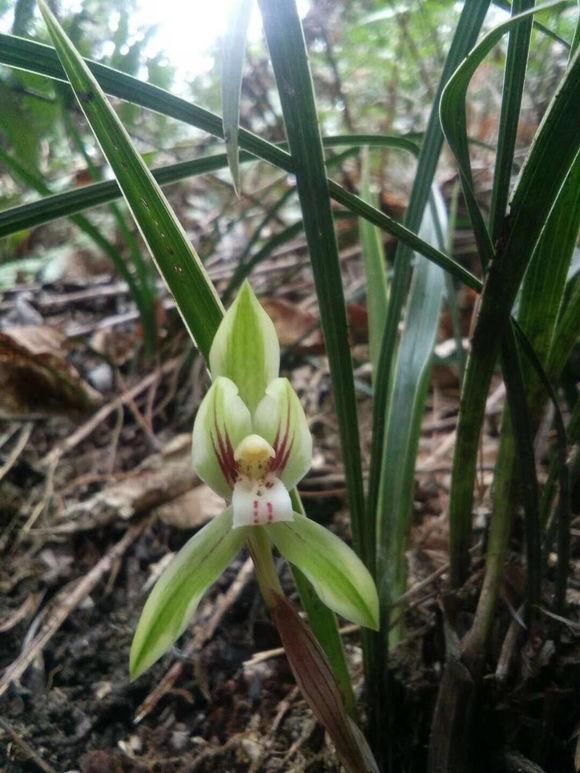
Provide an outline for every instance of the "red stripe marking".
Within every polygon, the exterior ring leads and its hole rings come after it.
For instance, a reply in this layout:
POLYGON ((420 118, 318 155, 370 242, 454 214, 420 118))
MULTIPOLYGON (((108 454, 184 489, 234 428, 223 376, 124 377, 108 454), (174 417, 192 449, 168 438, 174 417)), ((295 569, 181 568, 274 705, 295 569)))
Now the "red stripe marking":
POLYGON ((272 504, 269 500, 267 503, 268 515, 268 522, 271 523, 273 519, 273 509, 272 504))
POLYGON ((221 469, 228 483, 233 487, 237 478, 238 466, 234 458, 234 451, 232 447, 230 439, 226 431, 225 440, 221 433, 216 419, 214 423, 214 427, 217 438, 218 449, 216 449, 215 441, 212 436, 212 443, 221 469))

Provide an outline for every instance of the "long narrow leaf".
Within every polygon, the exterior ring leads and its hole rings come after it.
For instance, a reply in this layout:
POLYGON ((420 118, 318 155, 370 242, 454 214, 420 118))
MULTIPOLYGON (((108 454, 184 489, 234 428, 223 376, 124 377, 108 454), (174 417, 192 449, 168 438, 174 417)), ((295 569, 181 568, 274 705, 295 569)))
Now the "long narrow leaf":
MULTIPOLYGON (((369 329, 369 341, 370 357, 373 369, 373 380, 376 380, 380 350, 380 345, 387 313, 387 294, 386 265, 381 232, 374 226, 367 221, 361 218, 359 224, 367 286, 367 298, 369 329)), ((361 188, 361 197, 371 204, 370 177, 370 157, 368 151, 363 155, 361 188)))
MULTIPOLYGON (((571 49, 571 44, 555 32, 540 22, 534 19, 534 28, 546 36, 551 38, 559 43, 566 49, 571 49)), ((512 11, 513 4, 504 0, 493 0, 493 4, 498 7, 509 12, 512 11)))
MULTIPOLYGON (((491 205, 490 222, 490 231, 493 241, 497 238, 506 211, 512 173, 514 152, 529 49, 533 18, 529 17, 512 29, 509 35, 509 42, 505 68, 500 118, 491 205)), ((532 8, 535 0, 514 0, 512 7, 512 16, 516 16, 521 12, 532 8)))
POLYGON ((39 5, 53 41, 79 104, 114 172, 120 188, 164 279, 174 296, 187 328, 204 356, 208 356, 214 333, 222 314, 221 304, 198 256, 156 182, 132 144, 125 130, 95 79, 44 2, 40 0, 39 5))
POLYGON ((484 59, 505 34, 520 23, 529 24, 533 14, 539 10, 559 6, 563 0, 557 0, 512 18, 492 29, 469 54, 447 84, 442 94, 440 109, 441 122, 446 138, 458 161, 464 194, 482 263, 486 267, 493 255, 492 240, 474 193, 468 142, 466 107, 466 95, 469 84, 476 70, 484 59))
POLYGON ((238 139, 241 86, 248 27, 251 14, 253 0, 234 0, 223 42, 222 55, 222 105, 224 138, 226 143, 228 162, 236 192, 240 190, 239 165, 238 161, 239 153, 238 139))
MULTIPOLYGON (((414 492, 414 477, 417 451, 426 395, 428 390, 432 351, 435 343, 444 287, 444 271, 417 255, 417 262, 409 295, 409 301, 398 351, 388 403, 385 407, 385 433, 377 514, 377 575, 380 579, 380 591, 382 634, 386 638, 389 629, 390 607, 395 599, 404 593, 406 586, 406 549, 414 492)), ((437 231, 434 220, 438 220, 444 231, 446 220, 445 206, 439 193, 434 191, 435 204, 426 211, 420 233, 427 240, 437 242, 437 231)))
POLYGON ((311 77, 302 29, 294 0, 260 0, 260 7, 283 110, 310 255, 333 384, 335 402, 340 432, 355 546, 366 563, 370 554, 370 545, 364 519, 364 499, 355 391, 348 337, 348 328, 337 245, 334 231, 321 137, 319 129, 311 77))
MULTIPOLYGON (((525 277, 518 305, 518 341, 526 356, 521 358, 530 416, 529 422, 533 431, 537 428, 550 387, 550 379, 557 379, 560 371, 570 352, 570 338, 555 333, 558 314, 560 310, 567 270, 573 253, 580 221, 580 187, 578 183, 580 164, 577 163, 561 190, 537 247, 525 277), (559 369, 555 369, 552 353, 556 351, 563 353, 558 359, 559 369), (538 375, 544 368, 548 375, 542 377, 538 375), (534 368, 534 358, 539 364, 534 368)), ((500 443, 494 477, 494 498, 484 579, 474 623, 469 636, 469 646, 473 653, 486 651, 496 612, 497 601, 512 529, 513 518, 521 500, 521 488, 517 472, 516 450, 511 411, 506 409, 503 416, 500 443)), ((558 442, 557 465, 561 491, 559 506, 560 522, 568 522, 568 510, 566 456, 566 440, 556 401, 552 395, 555 411, 558 442)), ((536 516, 527 501, 528 522, 533 522, 537 516, 543 526, 545 504, 540 506, 540 514, 536 516)), ((526 483, 534 477, 531 470, 524 471, 526 483)), ((509 357, 503 357, 503 366, 509 368, 509 357)), ((511 403, 516 411, 518 400, 511 397, 511 403)), ((537 578, 529 586, 535 594, 537 578)), ((574 339, 580 326, 580 316, 575 327, 574 339)), ((523 456, 529 457, 529 450, 523 456)))

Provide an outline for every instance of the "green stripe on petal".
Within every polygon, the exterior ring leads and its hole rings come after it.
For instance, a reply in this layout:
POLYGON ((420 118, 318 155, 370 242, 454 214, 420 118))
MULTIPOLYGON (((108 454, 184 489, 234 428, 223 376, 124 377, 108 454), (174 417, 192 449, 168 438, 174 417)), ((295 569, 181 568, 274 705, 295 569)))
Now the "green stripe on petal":
POLYGON ((240 290, 236 299, 225 315, 216 333, 210 352, 210 369, 213 378, 224 376, 232 380, 238 387, 242 399, 253 413, 263 396, 269 383, 278 376, 280 359, 279 343, 273 323, 260 304, 247 280, 240 290))
POLYGON ((325 528, 303 516, 295 513, 294 521, 287 523, 279 523, 264 527, 266 533, 282 555, 291 563, 298 567, 312 584, 317 595, 328 607, 348 620, 374 630, 378 629, 379 608, 377 591, 373 579, 364 565, 352 550, 341 539, 325 528))
POLYGON ((130 657, 130 678, 135 679, 157 661, 174 643, 185 630, 192 618, 203 595, 210 585, 215 582, 239 551, 246 537, 246 529, 232 530, 232 514, 230 508, 209 523, 191 538, 163 572, 148 598, 144 608, 132 643, 130 657))
POLYGON ((254 420, 254 431, 271 444, 276 453, 271 466, 272 473, 281 479, 290 491, 305 476, 312 464, 312 438, 304 412, 298 396, 287 378, 277 378, 266 388, 266 394, 256 409, 254 420))
POLYGON ((192 437, 192 464, 197 475, 218 494, 229 500, 235 482, 237 465, 234 459, 234 453, 237 446, 252 430, 251 417, 248 409, 238 394, 238 387, 228 378, 218 376, 202 401, 195 420, 192 437))

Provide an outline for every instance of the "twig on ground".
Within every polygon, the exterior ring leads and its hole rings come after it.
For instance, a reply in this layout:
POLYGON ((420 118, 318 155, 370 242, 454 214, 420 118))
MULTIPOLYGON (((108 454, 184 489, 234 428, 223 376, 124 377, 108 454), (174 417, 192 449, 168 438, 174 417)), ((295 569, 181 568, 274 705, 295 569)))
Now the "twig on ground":
POLYGON ((247 773, 257 773, 269 752, 273 746, 276 734, 285 716, 291 708, 293 703, 300 694, 299 688, 295 685, 289 692, 278 704, 274 719, 269 728, 263 744, 262 750, 257 758, 253 762, 247 773))
POLYGON ((40 500, 34 508, 31 514, 17 536, 16 544, 19 544, 33 527, 39 517, 46 509, 51 502, 54 491, 54 474, 57 466, 55 462, 48 468, 44 486, 43 494, 40 500))
MULTIPOLYGON (((190 773, 199 769, 203 763, 226 754, 229 751, 241 744, 241 742, 249 735, 244 732, 243 733, 239 733, 231 737, 221 746, 206 746, 188 767, 190 773)), ((218 768, 213 768, 217 770, 218 768)))
POLYGON ((12 682, 19 679, 76 607, 91 593, 101 579, 111 568, 116 560, 121 557, 142 532, 149 523, 149 518, 130 527, 121 540, 114 545, 109 550, 85 576, 75 583, 73 587, 68 585, 60 591, 54 602, 54 607, 49 618, 38 633, 30 642, 26 648, 12 664, 6 668, 0 680, 0 696, 4 694, 12 682))
POLYGON ((289 761, 309 739, 317 726, 317 721, 314 719, 310 719, 305 721, 302 733, 299 736, 290 747, 284 756, 282 762, 285 766, 289 761))
MULTIPOLYGON (((252 666, 276 657, 280 657, 286 653, 283 647, 278 647, 267 650, 264 650, 256 653, 248 660, 243 664, 252 666)), ((355 624, 350 624, 339 629, 339 634, 345 636, 358 632, 360 630, 360 626, 355 624)))
MULTIPOLYGON (((149 374, 136 385, 100 409, 86 422, 62 442, 51 450, 41 461, 42 465, 47 467, 59 461, 64 455, 68 453, 89 436, 107 417, 121 406, 127 405, 143 392, 149 388, 160 375, 156 371, 149 374)), ((182 357, 174 357, 161 365, 159 370, 162 375, 169 373, 181 363, 182 357)))
MULTIPOLYGON (((127 395, 126 406, 132 414, 136 422, 141 428, 149 443, 153 450, 157 451, 161 451, 161 444, 154 434, 152 426, 147 420, 147 417, 143 415, 136 403, 134 397, 130 396, 130 390, 127 390, 126 386, 119 370, 117 368, 116 377, 123 390, 123 394, 127 395)), ((155 369, 152 374, 153 378, 148 386, 149 389, 154 386, 159 379, 159 369, 155 369)))
POLYGON ((22 621, 33 615, 36 611, 44 595, 44 591, 37 593, 30 593, 22 604, 10 614, 0 619, 0 633, 4 633, 9 631, 22 621))
MULTIPOLYGON (((427 459, 423 463, 418 466, 418 471, 422 472, 427 471, 431 471, 431 468, 437 463, 450 451, 454 448, 456 439, 456 432, 454 431, 447 435, 439 445, 427 459)), ((502 381, 488 399, 486 403, 486 414, 494 410, 500 401, 504 399, 505 395, 505 386, 502 381)))
POLYGON ((17 461, 20 455, 24 449, 29 439, 33 429, 33 422, 23 424, 17 442, 4 463, 0 468, 0 481, 5 477, 17 461))
POLYGON ((0 726, 12 739, 14 743, 20 747, 23 752, 27 755, 27 761, 32 762, 39 768, 46 773, 56 773, 55 769, 50 766, 13 728, 3 719, 0 716, 0 726))

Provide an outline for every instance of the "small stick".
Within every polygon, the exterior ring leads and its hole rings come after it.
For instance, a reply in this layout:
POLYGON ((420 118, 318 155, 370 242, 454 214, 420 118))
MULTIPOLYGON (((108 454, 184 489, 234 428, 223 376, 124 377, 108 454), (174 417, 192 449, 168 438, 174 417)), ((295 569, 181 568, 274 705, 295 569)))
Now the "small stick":
POLYGON ((17 442, 4 463, 0 468, 0 481, 4 478, 16 462, 24 449, 30 437, 34 424, 31 422, 24 425, 21 430, 17 442))
MULTIPOLYGON (((426 471, 430 471, 432 466, 442 458, 449 451, 454 447, 456 439, 456 430, 446 436, 438 447, 433 452, 422 464, 418 466, 418 471, 422 472, 426 471)), ((502 381, 492 394, 487 400, 486 405, 486 415, 495 409, 497 405, 505 396, 505 386, 502 381)))
POLYGON ((139 523, 131 526, 120 541, 116 543, 74 587, 65 586, 56 597, 56 606, 49 619, 30 643, 26 649, 11 665, 7 667, 0 681, 0 696, 6 692, 11 683, 19 679, 65 621, 71 613, 93 590, 102 577, 110 570, 114 562, 124 554, 129 547, 148 525, 150 518, 139 523))
POLYGON ((62 456, 69 452, 87 437, 113 412, 121 406, 130 404, 133 400, 152 385, 160 375, 170 373, 181 361, 182 357, 175 357, 162 364, 159 370, 149 374, 135 386, 125 392, 95 413, 89 420, 69 436, 60 444, 54 447, 40 462, 45 466, 49 466, 58 462, 62 456))
MULTIPOLYGON (((245 664, 254 665, 276 657, 280 657, 286 653, 283 647, 268 649, 255 653, 249 660, 245 661, 245 664)), ((349 635, 360 630, 360 626, 355 624, 349 624, 339 629, 339 634, 343 636, 349 635)))
POLYGON ((13 728, 0 717, 0 726, 24 752, 27 756, 29 761, 31 761, 46 773, 56 773, 55 769, 53 768, 41 758, 38 754, 13 728))

